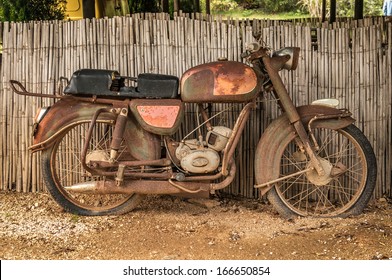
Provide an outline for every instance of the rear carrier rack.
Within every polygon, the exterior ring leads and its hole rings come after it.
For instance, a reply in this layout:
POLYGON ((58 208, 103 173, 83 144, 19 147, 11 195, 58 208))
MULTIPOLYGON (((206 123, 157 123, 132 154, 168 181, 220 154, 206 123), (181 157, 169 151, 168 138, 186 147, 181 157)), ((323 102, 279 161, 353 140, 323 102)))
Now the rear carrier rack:
MULTIPOLYGON (((139 74, 137 78, 121 76, 118 71, 98 69, 81 69, 74 72, 70 80, 63 77, 59 78, 61 82, 65 81, 67 84, 63 92, 65 95, 69 95, 85 97, 86 96, 109 97, 146 98, 159 99, 171 99, 178 98, 179 78, 174 76, 159 74, 145 73, 139 74), (138 83, 136 87, 128 86, 124 85, 126 80, 138 83)), ((9 81, 14 92, 18 94, 30 96, 53 98, 63 98, 64 95, 35 93, 28 92, 20 82, 13 80, 9 81)))

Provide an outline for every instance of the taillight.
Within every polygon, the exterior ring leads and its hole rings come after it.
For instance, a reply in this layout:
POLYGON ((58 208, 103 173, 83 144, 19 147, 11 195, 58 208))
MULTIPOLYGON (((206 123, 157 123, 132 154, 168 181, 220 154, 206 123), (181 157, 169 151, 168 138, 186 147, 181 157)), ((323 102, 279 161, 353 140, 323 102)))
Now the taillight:
POLYGON ((39 124, 47 113, 49 111, 50 107, 41 107, 43 108, 39 108, 34 118, 33 129, 32 135, 34 138, 36 131, 37 133, 38 126, 39 124))
POLYGON ((39 124, 47 113, 49 111, 50 107, 41 107, 43 108, 39 108, 34 118, 34 124, 39 124))

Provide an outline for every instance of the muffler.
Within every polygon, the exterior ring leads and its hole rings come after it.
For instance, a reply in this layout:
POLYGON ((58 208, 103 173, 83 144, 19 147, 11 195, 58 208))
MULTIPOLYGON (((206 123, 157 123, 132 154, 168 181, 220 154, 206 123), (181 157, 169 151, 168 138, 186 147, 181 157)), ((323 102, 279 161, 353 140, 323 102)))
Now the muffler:
POLYGON ((170 194, 174 195, 181 194, 193 194, 199 194, 205 198, 205 193, 209 194, 211 183, 189 182, 177 182, 173 184, 168 181, 161 181, 153 180, 149 181, 145 180, 132 180, 124 182, 121 186, 117 185, 116 181, 110 180, 104 181, 96 181, 86 182, 64 187, 65 190, 73 192, 83 193, 106 194, 131 194, 135 193, 140 194, 170 194))

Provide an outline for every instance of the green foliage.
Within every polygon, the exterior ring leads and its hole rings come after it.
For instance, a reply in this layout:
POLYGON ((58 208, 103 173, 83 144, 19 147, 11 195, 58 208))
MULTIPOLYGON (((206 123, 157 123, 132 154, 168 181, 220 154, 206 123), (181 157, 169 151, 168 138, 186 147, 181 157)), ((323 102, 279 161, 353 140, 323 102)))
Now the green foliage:
MULTIPOLYGON (((355 0, 337 0, 337 17, 353 17, 354 15, 355 0)), ((364 16, 374 16, 381 15, 383 0, 365 0, 364 3, 364 10, 363 12, 364 16)), ((316 17, 320 17, 321 15, 322 4, 322 0, 299 0, 300 4, 307 10, 311 16, 316 17)), ((329 5, 330 1, 327 1, 327 12, 329 9, 329 5)))
POLYGON ((299 0, 236 0, 239 6, 240 6, 244 9, 257 9, 267 13, 286 12, 292 12, 297 11, 299 6, 298 5, 299 0))
POLYGON ((129 0, 129 6, 131 13, 150 12, 152 13, 161 11, 160 10, 159 4, 160 6, 160 1, 155 0, 151 1, 139 0, 129 0))
POLYGON ((265 11, 276 12, 289 12, 296 11, 298 8, 298 1, 288 0, 278 0, 280 1, 274 0, 265 0, 264 3, 267 6, 265 7, 270 7, 265 11))
POLYGON ((368 0, 366 1, 365 2, 364 13, 365 15, 374 16, 379 16, 383 14, 382 12, 383 0, 368 0))
MULTIPOLYGON (((321 17, 322 11, 322 0, 299 0, 299 4, 302 5, 303 8, 308 11, 311 17, 321 17)), ((330 1, 328 1, 327 0, 328 6, 330 1)))
MULTIPOLYGON (((197 1, 193 0, 180 0, 180 8, 183 12, 188 13, 196 12, 197 10, 197 1)), ((201 7, 202 3, 200 0, 200 5, 201 7)), ((205 3, 204 4, 205 6, 205 3)))
POLYGON ((217 12, 230 11, 235 9, 239 6, 238 5, 234 0, 215 0, 211 1, 211 9, 212 11, 217 12))
POLYGON ((0 0, 0 21, 19 21, 42 20, 46 20, 63 19, 65 14, 65 10, 66 0, 0 0))
MULTIPOLYGON (((366 0, 368 1, 364 1, 364 9, 363 14, 366 16, 377 16, 382 15, 382 10, 383 0, 366 0)), ((341 0, 337 2, 337 15, 343 17, 353 17, 354 15, 355 0, 341 0)))

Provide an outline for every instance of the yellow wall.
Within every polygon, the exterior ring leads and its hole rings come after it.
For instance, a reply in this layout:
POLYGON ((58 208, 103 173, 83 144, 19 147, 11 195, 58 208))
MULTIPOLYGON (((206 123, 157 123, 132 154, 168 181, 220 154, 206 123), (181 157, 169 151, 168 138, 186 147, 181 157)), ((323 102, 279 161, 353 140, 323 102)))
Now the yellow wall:
MULTIPOLYGON (((65 17, 66 19, 75 20, 82 19, 83 17, 83 5, 82 0, 67 0, 66 10, 65 17)), ((98 1, 96 0, 95 3, 95 13, 97 18, 101 17, 101 13, 98 7, 98 1)))
POLYGON ((66 11, 65 16, 66 14, 66 19, 68 19, 75 20, 83 18, 82 1, 83 0, 67 0, 66 11))

